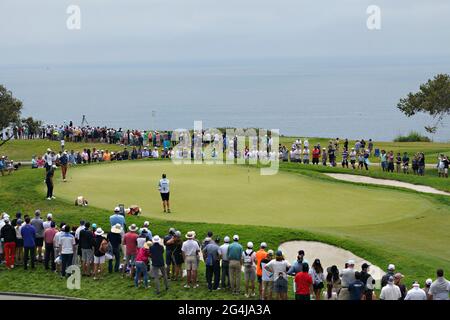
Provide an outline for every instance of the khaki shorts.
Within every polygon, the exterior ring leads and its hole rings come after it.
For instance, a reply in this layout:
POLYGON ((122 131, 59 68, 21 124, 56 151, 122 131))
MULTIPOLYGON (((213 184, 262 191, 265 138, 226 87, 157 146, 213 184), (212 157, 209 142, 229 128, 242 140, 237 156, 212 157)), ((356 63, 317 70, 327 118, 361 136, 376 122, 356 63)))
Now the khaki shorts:
POLYGON ((271 293, 273 288, 273 281, 262 281, 262 287, 264 292, 267 293, 271 293))
POLYGON ((187 256, 185 262, 187 272, 188 271, 196 271, 198 266, 198 264, 196 256, 187 256))
POLYGON ((256 268, 252 266, 247 267, 246 265, 244 268, 244 277, 245 281, 255 281, 256 277, 256 268))

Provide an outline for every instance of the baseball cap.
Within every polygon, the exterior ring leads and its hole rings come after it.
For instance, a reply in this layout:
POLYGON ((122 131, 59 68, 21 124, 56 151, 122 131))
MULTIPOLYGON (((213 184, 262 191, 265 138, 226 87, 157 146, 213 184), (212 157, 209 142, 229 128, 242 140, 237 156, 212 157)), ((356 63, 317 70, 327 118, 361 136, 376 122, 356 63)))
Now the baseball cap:
POLYGON ((224 238, 224 242, 227 243, 231 242, 230 241, 230 237, 229 236, 225 236, 224 238))
POLYGON ((266 242, 262 242, 260 245, 261 248, 267 248, 267 243, 266 242))
POLYGON ((388 270, 392 271, 395 270, 395 265, 393 264, 389 264, 388 266, 388 270))
POLYGON ((349 259, 347 262, 348 265, 355 265, 355 261, 353 259, 349 259))
POLYGON ((415 281, 412 286, 415 287, 420 287, 419 283, 416 281, 415 281))
POLYGON ((234 241, 238 241, 239 240, 239 236, 238 235, 234 235, 233 238, 234 241))
POLYGON ((404 275, 400 273, 397 273, 393 276, 398 279, 404 278, 404 275))
POLYGON ((298 255, 305 255, 305 254, 304 250, 299 250, 298 253, 298 255))
POLYGON ((253 243, 252 242, 248 242, 247 244, 247 248, 251 248, 249 249, 253 248, 253 243))
POLYGON ((428 279, 424 282, 428 285, 431 285, 433 281, 431 281, 433 280, 429 278, 430 279, 428 279))
POLYGON ((370 265, 366 263, 363 263, 362 265, 362 269, 366 269, 366 268, 370 267, 370 265))
POLYGON ((276 255, 276 256, 281 257, 283 254, 281 250, 277 250, 276 255))
POLYGON ((388 282, 391 283, 394 281, 394 277, 390 276, 388 279, 388 282))
POLYGON ((114 212, 120 212, 120 208, 119 207, 115 207, 114 212))
POLYGON ((47 218, 52 218, 52 213, 48 213, 47 216, 47 218))
POLYGON ((143 225, 145 226, 149 226, 149 221, 145 221, 143 225))
POLYGON ((41 212, 40 210, 36 210, 35 212, 35 216, 40 216, 41 212))
POLYGON ((272 256, 274 255, 274 251, 272 250, 268 250, 267 255, 272 256))

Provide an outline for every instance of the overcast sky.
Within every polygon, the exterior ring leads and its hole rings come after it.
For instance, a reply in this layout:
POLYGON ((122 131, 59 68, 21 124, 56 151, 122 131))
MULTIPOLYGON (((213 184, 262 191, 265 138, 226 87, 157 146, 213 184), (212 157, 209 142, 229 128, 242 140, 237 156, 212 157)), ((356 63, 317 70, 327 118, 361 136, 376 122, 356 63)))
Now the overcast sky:
POLYGON ((322 56, 337 57, 348 56, 448 56, 450 52, 450 0, 423 1, 419 0, 331 0, 317 1, 285 0, 73 0, 0 0, 0 65, 40 64, 113 63, 125 63, 171 61, 244 59, 322 56), (381 30, 369 31, 366 26, 366 8, 373 3, 381 8, 381 30), (81 13, 81 30, 69 31, 66 26, 67 15, 66 10, 70 4, 80 5, 81 13))

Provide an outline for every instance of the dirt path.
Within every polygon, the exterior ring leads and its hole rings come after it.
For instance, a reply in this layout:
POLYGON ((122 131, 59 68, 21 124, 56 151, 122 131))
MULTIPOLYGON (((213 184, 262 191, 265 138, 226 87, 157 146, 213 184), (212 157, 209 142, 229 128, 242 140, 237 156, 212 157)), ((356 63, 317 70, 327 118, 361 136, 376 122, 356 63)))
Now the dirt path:
POLYGON ((296 260, 298 251, 301 250, 305 250, 305 259, 309 262, 310 266, 316 258, 319 258, 326 274, 326 269, 331 266, 336 265, 340 271, 344 268, 344 264, 350 259, 355 260, 355 271, 361 271, 361 265, 365 262, 371 265, 369 272, 376 281, 378 286, 381 277, 385 274, 382 269, 377 266, 372 265, 371 263, 347 250, 324 243, 312 241, 290 241, 280 245, 280 249, 290 263, 296 260))
POLYGON ((346 181, 358 183, 362 183, 380 185, 399 187, 405 188, 425 193, 429 193, 450 196, 450 193, 435 189, 435 188, 427 186, 411 184, 412 183, 401 182, 396 180, 378 179, 360 175, 356 175, 335 173, 325 173, 325 175, 329 176, 336 179, 346 181))

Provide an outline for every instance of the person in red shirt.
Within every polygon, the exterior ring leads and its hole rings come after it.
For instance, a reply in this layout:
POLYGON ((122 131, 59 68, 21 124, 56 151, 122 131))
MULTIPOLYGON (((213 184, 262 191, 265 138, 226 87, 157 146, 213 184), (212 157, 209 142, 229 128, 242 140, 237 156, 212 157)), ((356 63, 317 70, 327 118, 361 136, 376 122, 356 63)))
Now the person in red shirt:
POLYGON ((318 165, 319 163, 320 153, 321 153, 320 149, 316 146, 315 146, 312 153, 313 157, 313 158, 312 164, 314 164, 318 165))
POLYGON ((138 227, 134 224, 132 224, 129 228, 129 232, 126 233, 123 239, 123 244, 125 247, 125 264, 123 269, 124 275, 125 275, 127 268, 127 266, 130 266, 130 275, 132 279, 134 276, 136 256, 137 254, 137 240, 138 236, 137 233, 138 227))
POLYGON ((311 275, 308 273, 309 269, 309 267, 307 263, 303 263, 302 266, 302 272, 297 273, 294 280, 296 285, 296 290, 295 299, 298 300, 310 300, 310 295, 312 292, 312 285, 313 283, 311 275))

